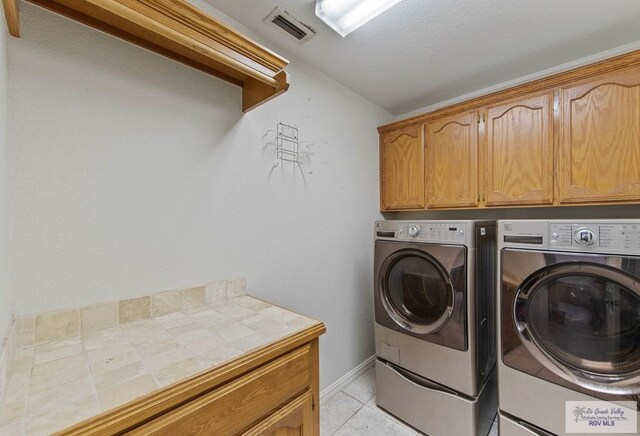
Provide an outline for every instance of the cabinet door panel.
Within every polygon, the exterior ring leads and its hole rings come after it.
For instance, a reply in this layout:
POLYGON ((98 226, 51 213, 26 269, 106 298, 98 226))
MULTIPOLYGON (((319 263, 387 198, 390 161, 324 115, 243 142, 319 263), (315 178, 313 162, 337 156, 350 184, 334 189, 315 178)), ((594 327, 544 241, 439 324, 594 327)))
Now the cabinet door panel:
POLYGON ((381 210, 419 209, 424 208, 425 195, 424 190, 424 150, 423 125, 413 126, 385 134, 381 139, 381 181, 381 210))
POLYGON ((486 193, 485 202, 486 206, 552 204, 553 193, 553 93, 546 93, 541 95, 519 99, 487 109, 486 132, 486 193))
POLYGON ((478 112, 472 112, 433 122, 427 125, 427 177, 428 183, 427 208, 448 208, 478 206, 478 112))
POLYGON ((562 122, 561 139, 558 168, 560 202, 565 203, 580 203, 604 201, 640 201, 640 67, 633 67, 622 71, 605 75, 562 89, 562 122))

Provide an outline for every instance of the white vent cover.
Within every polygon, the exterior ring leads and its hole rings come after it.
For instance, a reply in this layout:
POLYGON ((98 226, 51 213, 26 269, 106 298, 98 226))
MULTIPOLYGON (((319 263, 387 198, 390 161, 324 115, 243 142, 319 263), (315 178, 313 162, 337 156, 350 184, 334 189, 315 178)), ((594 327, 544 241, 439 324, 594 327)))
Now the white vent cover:
POLYGON ((279 7, 276 7, 263 21, 269 25, 277 28, 282 32, 284 32, 299 43, 303 43, 309 40, 315 36, 316 32, 314 29, 298 20, 294 17, 279 7))

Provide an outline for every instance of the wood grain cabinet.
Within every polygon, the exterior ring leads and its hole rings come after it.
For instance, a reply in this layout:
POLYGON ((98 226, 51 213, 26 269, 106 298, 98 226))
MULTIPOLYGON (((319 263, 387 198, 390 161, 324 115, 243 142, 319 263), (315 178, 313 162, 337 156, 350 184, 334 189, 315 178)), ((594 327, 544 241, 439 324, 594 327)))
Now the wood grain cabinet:
POLYGON ((378 128, 381 139, 382 210, 505 207, 521 206, 640 203, 640 50, 582 67, 389 124, 378 128), (420 129, 425 126, 425 160, 423 177, 420 159, 420 129), (425 180, 425 207, 420 204, 421 184, 425 180))
POLYGON ((431 122, 426 125, 427 175, 427 208, 439 208, 470 207, 478 205, 478 112, 474 111, 431 122))
POLYGON ((116 435, 173 436, 179 435, 254 436, 319 436, 319 336, 327 330, 322 323, 316 322, 303 330, 246 353, 234 359, 96 416, 60 432, 56 436, 116 435))
MULTIPOLYGON (((298 399, 291 401, 300 392, 304 392, 311 385, 311 370, 313 366, 311 346, 306 345, 236 380, 162 416, 132 431, 130 435, 177 435, 181 434, 200 435, 234 435, 242 433, 249 423, 262 421, 249 434, 257 428, 264 430, 256 434, 276 433, 313 435, 313 413, 307 413, 305 426, 305 402, 298 399), (285 409, 284 413, 277 409, 285 409), (273 409, 278 411, 272 414, 273 409)), ((307 398, 311 398, 311 412, 313 412, 311 392, 307 391, 307 398)))
POLYGON ((561 88, 562 105, 561 136, 559 147, 558 171, 560 203, 578 203, 636 201, 640 200, 640 65, 580 82, 561 88))
POLYGON ((424 130, 423 125, 416 125, 383 134, 380 141, 380 156, 381 210, 421 209, 425 207, 424 130))
POLYGON ((546 92, 539 95, 530 96, 487 107, 484 127, 485 135, 486 171, 485 175, 484 202, 486 206, 527 205, 540 205, 551 204, 553 200, 553 92, 546 92))
POLYGON ((289 403, 284 407, 248 431, 244 433, 244 436, 310 436, 314 435, 313 424, 313 400, 310 393, 305 393, 289 403))

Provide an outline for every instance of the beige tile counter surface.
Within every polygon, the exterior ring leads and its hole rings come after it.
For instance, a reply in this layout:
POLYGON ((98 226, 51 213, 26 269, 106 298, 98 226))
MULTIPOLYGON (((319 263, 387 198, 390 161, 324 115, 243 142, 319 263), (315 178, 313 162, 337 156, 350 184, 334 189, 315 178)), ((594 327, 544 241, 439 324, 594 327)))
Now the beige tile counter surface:
POLYGON ((117 326, 19 349, 16 353, 13 370, 0 409, 0 435, 39 435, 52 433, 198 373, 229 361, 257 348, 303 330, 318 321, 297 314, 249 296, 244 295, 221 302, 193 307, 153 318, 121 324, 117 326))

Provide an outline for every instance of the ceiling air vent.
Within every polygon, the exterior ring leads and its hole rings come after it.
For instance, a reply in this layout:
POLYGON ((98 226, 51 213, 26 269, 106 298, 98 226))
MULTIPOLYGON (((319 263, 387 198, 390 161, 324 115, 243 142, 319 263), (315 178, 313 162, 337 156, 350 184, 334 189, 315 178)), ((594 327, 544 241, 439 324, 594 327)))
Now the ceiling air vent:
POLYGON ((304 43, 312 38, 316 35, 316 31, 314 29, 298 20, 294 17, 279 7, 276 7, 263 21, 273 26, 275 26, 286 33, 300 43, 304 43))

